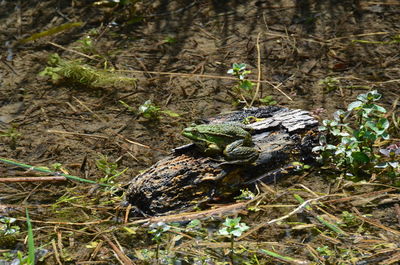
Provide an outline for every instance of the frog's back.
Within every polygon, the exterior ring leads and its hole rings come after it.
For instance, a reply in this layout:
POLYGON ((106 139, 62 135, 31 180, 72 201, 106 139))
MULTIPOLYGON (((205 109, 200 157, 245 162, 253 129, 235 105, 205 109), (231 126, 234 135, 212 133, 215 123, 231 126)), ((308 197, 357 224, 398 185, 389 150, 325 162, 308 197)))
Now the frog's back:
POLYGON ((249 132, 245 129, 245 125, 243 125, 243 128, 240 124, 232 123, 225 123, 221 124, 216 124, 198 125, 200 126, 204 126, 204 132, 207 131, 207 133, 211 134, 215 136, 219 136, 229 138, 236 139, 242 139, 251 136, 249 132))

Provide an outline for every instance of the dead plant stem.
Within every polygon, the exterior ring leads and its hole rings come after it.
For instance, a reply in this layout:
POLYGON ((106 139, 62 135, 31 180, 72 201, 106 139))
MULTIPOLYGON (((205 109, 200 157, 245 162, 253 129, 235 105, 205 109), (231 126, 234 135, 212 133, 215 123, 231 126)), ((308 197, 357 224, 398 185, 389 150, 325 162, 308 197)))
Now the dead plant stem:
POLYGON ((259 93, 261 82, 261 71, 262 73, 261 64, 261 55, 259 42, 261 33, 262 32, 258 33, 256 44, 257 50, 257 64, 258 72, 256 90, 250 103, 250 107, 253 106, 254 103, 259 93))

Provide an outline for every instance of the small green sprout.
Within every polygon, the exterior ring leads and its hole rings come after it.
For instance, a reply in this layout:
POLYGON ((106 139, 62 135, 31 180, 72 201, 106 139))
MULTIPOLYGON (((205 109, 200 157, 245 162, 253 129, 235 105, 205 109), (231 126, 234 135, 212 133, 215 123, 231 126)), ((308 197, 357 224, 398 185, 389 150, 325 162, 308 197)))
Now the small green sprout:
POLYGON ((328 93, 332 91, 334 91, 338 89, 340 83, 338 79, 334 77, 327 77, 324 79, 320 80, 318 84, 322 86, 325 92, 328 93))
POLYGON ((165 232, 169 231, 171 227, 165 223, 163 222, 158 222, 150 225, 151 230, 148 232, 153 235, 153 236, 152 240, 158 243, 160 243, 165 232))
POLYGON ((155 241, 157 246, 156 251, 156 256, 157 262, 159 259, 160 245, 164 238, 165 233, 169 231, 171 227, 165 223, 163 222, 158 222, 150 225, 151 230, 147 232, 149 233, 153 235, 153 236, 152 240, 155 241))
POLYGON ((79 49, 83 52, 88 53, 88 54, 95 53, 95 50, 93 44, 92 38, 88 35, 84 36, 86 37, 81 38, 83 39, 77 41, 80 45, 79 49))
POLYGON ((62 164, 60 163, 54 163, 50 165, 50 170, 55 171, 62 172, 66 172, 66 169, 64 169, 62 164))
POLYGON ((224 227, 219 230, 219 233, 222 235, 232 237, 240 237, 244 231, 248 230, 250 228, 244 223, 240 223, 241 217, 234 218, 232 219, 228 217, 229 218, 226 218, 224 223, 223 224, 224 227))
POLYGON ((15 218, 7 217, 1 217, 0 220, 0 248, 13 248, 16 242, 16 237, 20 231, 20 227, 12 224, 17 221, 16 220, 15 218))
POLYGON ((237 78, 237 84, 234 88, 234 90, 238 97, 243 100, 246 105, 246 106, 250 106, 247 100, 246 99, 246 95, 248 96, 252 96, 254 85, 254 83, 247 79, 247 75, 251 73, 251 71, 247 70, 246 69, 246 64, 242 63, 238 64, 234 63, 231 69, 228 70, 227 73, 232 75, 237 78))
POLYGON ((160 114, 161 108, 153 104, 151 100, 147 100, 145 103, 140 106, 139 105, 138 112, 145 118, 151 120, 155 120, 159 118, 160 114))
POLYGON ((12 224, 17 221, 15 220, 17 219, 10 217, 1 217, 0 220, 0 234, 3 235, 16 234, 19 232, 20 228, 20 227, 12 224))
POLYGON ((232 75, 237 78, 238 78, 238 85, 240 89, 243 89, 248 91, 252 89, 253 89, 254 83, 248 80, 246 80, 247 75, 251 73, 251 71, 247 70, 246 69, 246 64, 242 63, 238 64, 234 63, 231 69, 228 70, 227 73, 232 75))
POLYGON ((230 238, 231 246, 231 250, 230 254, 231 256, 231 260, 233 260, 234 248, 234 237, 240 237, 244 231, 248 230, 250 228, 244 223, 240 223, 241 217, 230 219, 232 218, 226 218, 224 223, 223 224, 224 227, 219 230, 219 234, 220 234, 229 238, 230 238))

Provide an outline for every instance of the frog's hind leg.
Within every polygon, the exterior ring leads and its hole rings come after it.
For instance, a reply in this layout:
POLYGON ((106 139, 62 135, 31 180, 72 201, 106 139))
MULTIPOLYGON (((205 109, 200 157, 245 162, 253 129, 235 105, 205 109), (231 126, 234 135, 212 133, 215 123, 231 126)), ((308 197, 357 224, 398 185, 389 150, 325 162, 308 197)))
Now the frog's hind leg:
POLYGON ((234 142, 227 146, 226 147, 223 153, 227 160, 229 164, 249 164, 255 161, 256 161, 259 156, 259 151, 253 147, 245 146, 243 146, 245 142, 245 140, 241 139, 243 140, 238 140, 234 142))

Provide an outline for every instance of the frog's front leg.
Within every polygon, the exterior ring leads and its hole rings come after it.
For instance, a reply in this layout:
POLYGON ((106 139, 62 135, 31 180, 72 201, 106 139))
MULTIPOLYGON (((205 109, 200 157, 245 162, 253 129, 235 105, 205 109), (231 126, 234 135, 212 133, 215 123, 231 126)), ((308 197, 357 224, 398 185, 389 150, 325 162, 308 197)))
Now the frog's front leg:
POLYGON ((251 163, 253 162, 257 159, 259 155, 259 151, 253 147, 251 147, 247 146, 247 142, 245 139, 241 139, 231 143, 231 144, 227 145, 223 153, 228 161, 237 161, 234 163, 241 164, 251 163))
POLYGON ((206 148, 205 150, 204 148, 204 153, 208 155, 212 155, 221 154, 222 150, 221 149, 218 145, 213 143, 209 143, 206 148))

